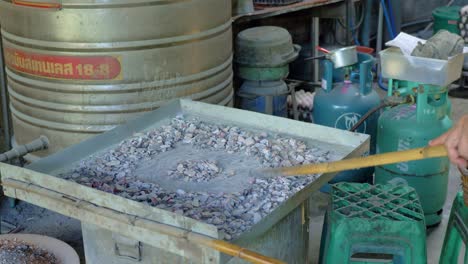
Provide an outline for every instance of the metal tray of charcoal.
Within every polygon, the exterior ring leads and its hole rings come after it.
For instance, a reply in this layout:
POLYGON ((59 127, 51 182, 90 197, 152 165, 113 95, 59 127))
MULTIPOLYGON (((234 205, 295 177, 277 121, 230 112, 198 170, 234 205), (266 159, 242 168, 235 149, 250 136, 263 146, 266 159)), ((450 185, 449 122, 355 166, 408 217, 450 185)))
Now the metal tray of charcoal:
MULTIPOLYGON (((184 263, 189 260, 193 263, 241 263, 238 259, 230 258, 211 249, 189 243, 182 237, 169 237, 132 224, 140 218, 185 229, 190 231, 225 240, 291 263, 305 263, 307 255, 309 207, 311 194, 332 178, 331 174, 317 180, 317 175, 302 177, 255 178, 248 173, 250 169, 296 165, 366 155, 369 148, 369 136, 262 114, 186 100, 178 100, 109 131, 42 159, 24 168, 0 164, 1 178, 5 194, 77 219, 82 221, 86 258, 88 263, 106 263, 115 257, 117 245, 116 236, 122 236, 137 246, 137 254, 151 255, 151 263, 184 263), (107 215, 89 211, 89 205, 118 212, 129 219, 130 224, 124 225, 107 215)), ((115 261, 111 263, 128 263, 115 261)))

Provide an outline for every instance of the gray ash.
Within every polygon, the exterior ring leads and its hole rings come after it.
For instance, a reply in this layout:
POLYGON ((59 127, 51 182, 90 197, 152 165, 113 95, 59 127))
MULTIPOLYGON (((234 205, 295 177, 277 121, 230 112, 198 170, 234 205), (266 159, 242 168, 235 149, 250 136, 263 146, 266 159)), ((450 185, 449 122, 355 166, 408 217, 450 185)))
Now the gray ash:
MULTIPOLYGON (((194 119, 188 120, 178 117, 171 120, 170 124, 144 133, 135 134, 132 138, 123 141, 114 148, 82 161, 72 171, 65 173, 60 177, 94 188, 189 217, 216 226, 227 240, 235 238, 249 229, 291 196, 315 180, 316 175, 301 177, 253 178, 242 189, 229 192, 224 191, 191 191, 187 189, 178 189, 170 190, 162 187, 160 183, 141 179, 138 174, 138 168, 168 154, 181 146, 189 146, 199 152, 220 151, 226 155, 244 156, 250 160, 254 159, 261 167, 279 167, 324 162, 331 159, 331 153, 312 146, 307 146, 304 141, 260 132, 255 132, 233 126, 212 124, 194 119)), ((168 170, 150 169, 151 173, 160 177, 174 177, 171 181, 185 184, 189 181, 198 184, 205 184, 219 180, 215 177, 227 177, 227 181, 233 181, 241 175, 233 175, 239 171, 228 171, 218 167, 222 172, 215 173, 216 169, 210 166, 218 166, 215 160, 199 159, 195 157, 181 163, 170 169, 172 175, 168 175, 168 170), (198 166, 202 167, 198 173, 198 166)))
POLYGON ((216 161, 204 160, 184 160, 186 161, 179 162, 174 170, 168 171, 168 175, 172 178, 179 180, 182 180, 188 182, 207 182, 217 177, 222 169, 218 166, 216 161))

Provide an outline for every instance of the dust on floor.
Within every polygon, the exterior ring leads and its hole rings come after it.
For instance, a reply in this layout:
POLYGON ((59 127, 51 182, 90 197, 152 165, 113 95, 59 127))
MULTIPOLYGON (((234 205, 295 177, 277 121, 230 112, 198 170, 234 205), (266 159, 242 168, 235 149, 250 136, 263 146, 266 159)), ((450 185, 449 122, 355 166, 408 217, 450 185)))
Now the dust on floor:
POLYGON ((25 202, 19 201, 14 209, 10 205, 10 198, 4 197, 3 195, 0 205, 0 220, 10 223, 18 227, 20 232, 24 233, 45 235, 56 238, 65 242, 74 248, 78 253, 83 264, 84 262, 84 253, 81 230, 81 225, 80 221, 64 216, 46 209, 29 204, 25 202))

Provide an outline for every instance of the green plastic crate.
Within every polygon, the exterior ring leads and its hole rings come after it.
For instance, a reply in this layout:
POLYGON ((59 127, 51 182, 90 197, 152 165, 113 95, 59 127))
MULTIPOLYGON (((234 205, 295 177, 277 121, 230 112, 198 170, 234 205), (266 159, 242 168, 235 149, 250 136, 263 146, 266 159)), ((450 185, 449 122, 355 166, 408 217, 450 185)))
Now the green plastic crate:
MULTIPOLYGON (((463 192, 459 192, 456 197, 453 203, 449 220, 442 250, 439 262, 441 264, 447 264, 458 263, 459 256, 462 243, 463 242, 466 246, 468 242, 468 207, 464 205, 463 196, 463 192)), ((464 262, 462 263, 468 264, 468 250, 465 250, 464 262)))
POLYGON ((404 185, 375 185, 352 183, 340 183, 332 186, 331 201, 324 224, 322 239, 320 262, 329 264, 340 263, 344 264, 349 263, 405 263, 418 264, 427 262, 426 243, 426 230, 423 211, 416 191, 411 187, 404 185))

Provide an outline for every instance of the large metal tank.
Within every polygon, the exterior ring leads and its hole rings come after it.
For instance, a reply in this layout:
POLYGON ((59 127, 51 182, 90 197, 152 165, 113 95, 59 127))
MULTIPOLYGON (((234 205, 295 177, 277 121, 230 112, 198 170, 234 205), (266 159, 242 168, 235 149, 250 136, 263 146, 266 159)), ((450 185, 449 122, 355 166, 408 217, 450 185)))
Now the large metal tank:
POLYGON ((43 134, 49 138, 51 143, 50 149, 37 155, 44 156, 96 134, 108 130, 140 113, 157 108, 171 99, 186 97, 206 102, 224 105, 232 105, 232 44, 230 0, 199 0, 171 1, 149 0, 57 0, 58 4, 49 5, 52 1, 19 1, 15 4, 8 0, 0 0, 0 21, 2 32, 14 133, 16 142, 22 144, 43 134))

